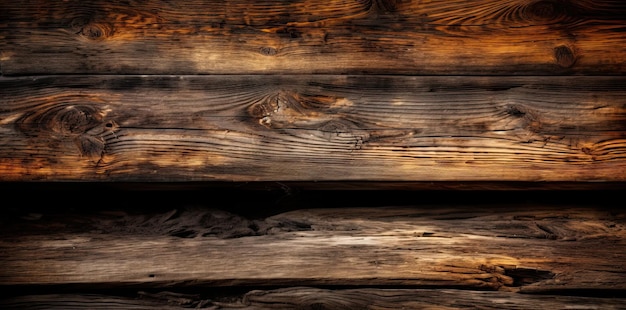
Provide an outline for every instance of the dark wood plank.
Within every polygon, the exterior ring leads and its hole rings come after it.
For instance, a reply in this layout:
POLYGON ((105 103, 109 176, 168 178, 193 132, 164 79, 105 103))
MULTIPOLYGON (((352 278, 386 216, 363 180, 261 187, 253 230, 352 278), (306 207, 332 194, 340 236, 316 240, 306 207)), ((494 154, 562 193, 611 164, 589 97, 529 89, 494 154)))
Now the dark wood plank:
POLYGON ((166 310, 181 309, 185 309, 185 305, 167 303, 168 301, 162 301, 146 300, 139 298, 86 294, 61 295, 57 294, 48 294, 44 295, 40 295, 22 296, 0 300, 0 306, 3 309, 63 309, 67 310, 80 309, 120 309, 137 310, 160 309, 166 310))
POLYGON ((147 288, 229 286, 298 286, 302 285, 361 286, 410 286, 414 288, 456 288, 542 294, 577 294, 581 292, 626 292, 626 214, 621 209, 555 204, 504 204, 492 206, 460 205, 428 205, 397 207, 299 209, 266 217, 251 218, 219 209, 220 201, 208 202, 203 205, 175 205, 171 209, 139 212, 112 208, 93 213, 57 213, 49 211, 4 217, 0 234, 0 284, 4 289, 37 286, 88 286, 101 288, 140 287, 147 288))
POLYGON ((480 196, 487 193, 514 192, 537 193, 551 194, 556 193, 561 197, 568 196, 575 191, 583 191, 589 193, 600 192, 604 195, 618 194, 626 188, 626 181, 587 182, 583 181, 544 181, 540 182, 528 181, 359 181, 352 181, 247 181, 243 182, 221 181, 204 181, 112 182, 93 182, 71 181, 64 182, 48 181, 26 182, 22 181, 12 182, 2 182, 1 195, 15 195, 19 197, 20 193, 27 192, 57 193, 79 191, 97 192, 152 193, 159 192, 170 193, 211 192, 217 191, 234 193, 251 191, 257 192, 293 193, 306 192, 318 192, 326 194, 358 191, 362 193, 373 192, 383 193, 393 191, 407 193, 413 191, 423 193, 430 192, 434 194, 441 193, 463 193, 480 196))
POLYGON ((563 182, 626 182, 626 94, 624 77, 407 77, 375 76, 299 76, 84 76, 4 78, 0 82, 0 180, 5 181, 73 181, 160 182, 207 181, 238 182, 275 181, 468 182, 472 181, 563 182))
POLYGON ((331 1, 309 0, 286 1, 270 0, 186 1, 184 5, 170 1, 113 1, 91 0, 53 1, 30 0, 26 1, 1 1, 0 6, 0 65, 4 75, 73 73, 86 74, 230 74, 305 73, 350 74, 371 73, 394 74, 606 74, 626 74, 624 47, 626 43, 625 27, 626 4, 621 0, 523 1, 473 0, 400 1, 394 0, 331 1))
POLYGON ((532 295, 501 292, 455 290, 403 289, 352 289, 334 290, 305 287, 294 287, 272 290, 254 290, 236 298, 223 298, 217 297, 205 298, 200 294, 182 294, 170 292, 152 293, 141 292, 135 297, 112 296, 91 294, 65 294, 29 295, 0 300, 0 305, 5 309, 60 309, 64 310, 81 309, 178 309, 200 308, 205 309, 320 309, 434 309, 442 310, 465 309, 517 309, 521 310, 534 309, 626 309, 626 301, 622 298, 605 298, 574 296, 532 295))

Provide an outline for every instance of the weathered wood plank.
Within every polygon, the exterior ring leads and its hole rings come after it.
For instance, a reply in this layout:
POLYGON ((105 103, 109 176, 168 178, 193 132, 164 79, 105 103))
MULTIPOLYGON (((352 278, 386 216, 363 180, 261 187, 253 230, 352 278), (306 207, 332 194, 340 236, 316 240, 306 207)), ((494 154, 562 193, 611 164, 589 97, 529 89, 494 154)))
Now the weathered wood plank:
MULTIPOLYGON (((45 212, 38 215, 8 216, 3 219, 0 243, 0 284, 5 287, 26 287, 34 285, 87 285, 100 287, 185 287, 254 285, 259 286, 341 285, 358 286, 402 285, 417 288, 456 288, 535 293, 597 291, 626 292, 626 212, 611 208, 566 206, 555 204, 546 206, 517 204, 509 205, 459 207, 445 206, 301 209, 262 218, 247 218, 221 210, 198 206, 186 206, 161 212, 135 212, 112 209, 95 214, 45 212)), ((213 208, 221 203, 214 201, 209 204, 213 208)))
POLYGON ((126 297, 89 294, 57 294, 21 296, 0 300, 1 309, 60 309, 64 310, 81 309, 187 309, 191 308, 214 309, 353 309, 436 309, 440 310, 451 309, 518 309, 522 310, 533 309, 605 309, 626 309, 626 301, 622 298, 603 298, 572 296, 538 295, 518 294, 502 292, 458 290, 400 289, 350 289, 334 290, 305 287, 293 287, 273 290, 255 290, 237 298, 205 298, 200 294, 195 295, 164 292, 154 294, 141 292, 135 297, 126 297))
POLYGON ((552 181, 557 182, 626 181, 626 77, 406 77, 374 76, 305 76, 84 76, 4 78, 0 82, 0 180, 5 181, 219 181, 455 181, 552 181))
POLYGON ((299 73, 358 74, 362 73, 409 74, 626 74, 625 29, 626 4, 619 0, 531 1, 461 0, 405 1, 388 0, 332 1, 302 0, 293 1, 271 0, 186 1, 184 5, 170 1, 113 1, 91 0, 53 1, 0 1, 0 65, 4 75, 73 73, 88 74, 214 74, 299 73))

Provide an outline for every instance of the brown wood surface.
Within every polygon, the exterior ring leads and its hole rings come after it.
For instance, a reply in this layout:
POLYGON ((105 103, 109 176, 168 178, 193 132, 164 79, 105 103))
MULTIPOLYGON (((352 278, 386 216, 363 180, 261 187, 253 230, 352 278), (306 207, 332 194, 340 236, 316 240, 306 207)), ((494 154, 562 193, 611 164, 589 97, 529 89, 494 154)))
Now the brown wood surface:
POLYGON ((3 75, 38 74, 264 74, 270 73, 383 74, 525 74, 542 75, 565 74, 626 74, 625 29, 626 4, 620 0, 516 0, 508 1, 486 0, 443 0, 421 1, 379 0, 303 0, 293 1, 269 0, 187 1, 183 4, 170 1, 114 1, 92 0, 52 1, 4 1, 0 2, 0 64, 3 75))
POLYGON ((599 182, 626 181, 626 77, 450 77, 354 76, 260 76, 61 76, 6 78, 0 80, 0 180, 5 181, 240 181, 390 181, 394 182, 465 181, 526 181, 599 182))
POLYGON ((491 190, 626 189, 626 2, 619 0, 429 0, 244 0, 208 1, 0 0, 0 193, 5 201, 0 218, 0 309, 174 309, 194 307, 212 309, 461 309, 626 309, 626 215, 619 204, 606 205, 618 191, 569 193, 569 201, 526 202, 529 191, 501 201, 491 190), (420 191, 406 192, 413 206, 393 205, 394 200, 365 195, 365 189, 440 189, 443 196, 458 196, 457 203, 445 203, 420 191), (362 199, 333 199, 333 208, 311 197, 335 197, 338 190, 360 190, 362 199), (237 296, 189 295, 190 290, 250 288, 237 296), (471 205, 459 194, 462 189, 480 190, 471 205), (298 199, 292 195, 301 188, 324 190, 298 199), (217 194, 206 189, 227 185, 234 191, 217 194), (138 189, 152 199, 128 199, 138 189), (200 205, 184 203, 190 195, 200 195, 200 205), (279 198, 261 192, 278 190, 279 198), (169 200, 159 195, 171 188, 169 200), (115 296, 116 289, 132 293, 115 296))
POLYGON ((626 291, 626 215, 620 209, 559 204, 448 205, 433 205, 361 208, 356 207, 299 209, 268 216, 247 217, 219 209, 229 202, 207 201, 207 205, 181 205, 177 208, 155 212, 134 212, 127 209, 104 209, 96 213, 43 211, 29 213, 27 208, 16 208, 16 213, 3 219, 0 243, 0 284, 4 289, 35 286, 98 287, 102 289, 120 287, 156 288, 160 289, 211 286, 255 286, 259 287, 315 285, 376 287, 393 285, 415 288, 454 288, 538 294, 556 294, 569 295, 626 291))
POLYGON ((135 310, 162 309, 168 310, 179 309, 241 309, 245 310, 260 309, 333 309, 340 310, 363 309, 387 309, 391 310, 402 309, 439 310, 468 309, 516 309, 520 310, 537 309, 573 309, 590 310, 601 309, 605 310, 626 309, 626 298, 604 298, 577 296, 534 295, 484 291, 415 289, 374 289, 370 288, 333 290, 307 287, 293 287, 273 290, 253 290, 241 296, 225 298, 214 297, 206 298, 201 294, 183 294, 171 292, 162 292, 156 293, 140 292, 134 296, 112 296, 92 294, 63 294, 31 295, 8 298, 0 301, 1 309, 57 309, 62 310, 85 309, 131 309, 135 310))

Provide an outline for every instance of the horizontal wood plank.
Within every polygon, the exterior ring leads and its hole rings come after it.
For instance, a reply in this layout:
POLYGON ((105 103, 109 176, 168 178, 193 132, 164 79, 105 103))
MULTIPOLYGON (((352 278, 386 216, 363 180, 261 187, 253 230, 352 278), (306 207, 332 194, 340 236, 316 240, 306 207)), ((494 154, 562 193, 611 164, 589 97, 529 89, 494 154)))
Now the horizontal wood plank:
POLYGON ((91 181, 142 182, 220 181, 227 182, 283 181, 462 182, 478 181, 626 182, 626 77, 451 77, 353 76, 259 76, 64 76, 5 78, 0 80, 0 181, 91 181))
POLYGON ((540 75, 569 74, 620 75, 626 73, 624 46, 626 42, 625 28, 626 4, 618 0, 534 1, 460 0, 407 1, 385 0, 333 1, 305 0, 290 1, 270 0, 186 1, 184 5, 170 1, 113 1, 91 0, 53 1, 28 0, 18 2, 0 1, 0 64, 3 75, 48 74, 258 74, 276 73, 375 74, 514 74, 535 74, 540 75))
POLYGON ((334 290, 305 287, 293 287, 273 290, 254 290, 236 298, 215 296, 204 298, 203 294, 183 294, 171 292, 148 293, 140 292, 133 297, 90 294, 54 294, 21 296, 0 300, 0 305, 4 309, 58 309, 62 310, 85 309, 131 309, 136 310, 163 309, 167 310, 196 308, 201 309, 238 309, 242 310, 285 309, 434 309, 442 310, 471 309, 517 309, 521 310, 532 309, 578 309, 585 310, 602 309, 606 310, 626 309, 624 298, 604 298, 573 296, 535 295, 500 292, 457 290, 442 289, 438 290, 420 289, 375 289, 371 288, 334 290))
POLYGON ((409 286, 413 288, 455 288, 543 294, 570 292, 626 292, 626 214, 620 209, 580 206, 512 204, 489 206, 428 205, 397 207, 299 209, 266 217, 250 218, 216 208, 219 202, 202 205, 176 205, 169 209, 139 212, 115 208, 84 213, 47 212, 4 217, 0 234, 0 285, 6 288, 60 285, 85 285, 102 288, 137 287, 147 288, 231 286, 286 286, 317 285, 346 286, 409 286))

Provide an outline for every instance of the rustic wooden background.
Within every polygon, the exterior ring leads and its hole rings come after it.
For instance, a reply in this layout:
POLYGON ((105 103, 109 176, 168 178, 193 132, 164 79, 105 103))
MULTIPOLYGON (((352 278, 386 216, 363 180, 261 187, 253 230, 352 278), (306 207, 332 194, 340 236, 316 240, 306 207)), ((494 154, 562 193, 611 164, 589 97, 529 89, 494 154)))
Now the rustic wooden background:
POLYGON ((238 0, 214 1, 120 0, 0 1, 0 193, 4 200, 0 222, 0 307, 8 309, 193 309, 459 309, 626 309, 626 213, 622 210, 626 173, 626 4, 620 0, 326 0, 238 0))

